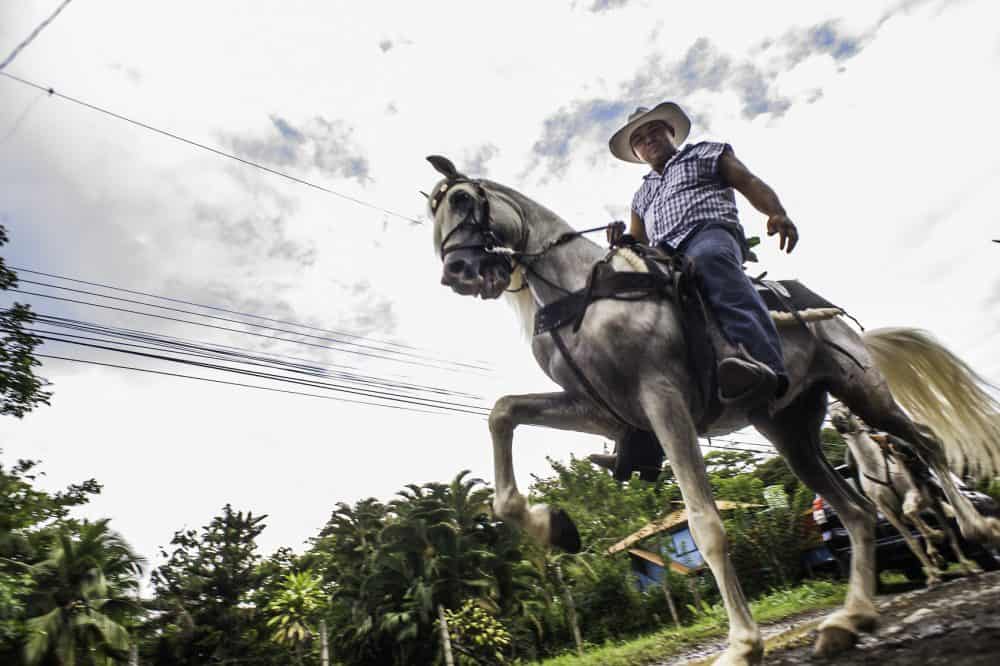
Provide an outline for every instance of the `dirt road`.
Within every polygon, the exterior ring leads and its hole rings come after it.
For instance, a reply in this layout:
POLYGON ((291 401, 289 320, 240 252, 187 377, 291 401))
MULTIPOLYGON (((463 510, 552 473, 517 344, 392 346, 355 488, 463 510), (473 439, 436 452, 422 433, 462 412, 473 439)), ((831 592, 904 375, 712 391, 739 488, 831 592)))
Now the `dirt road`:
MULTIPOLYGON (((834 666, 1000 666, 1000 571, 978 576, 952 579, 930 590, 922 588, 906 592, 878 597, 881 616, 879 628, 874 634, 864 636, 856 648, 829 661, 812 657, 812 647, 816 634, 816 627, 825 615, 813 615, 763 629, 767 645, 765 663, 769 666, 798 666, 802 664, 828 664, 834 666)), ((668 664, 711 664, 711 654, 717 646, 703 646, 702 650, 694 650, 668 664)))

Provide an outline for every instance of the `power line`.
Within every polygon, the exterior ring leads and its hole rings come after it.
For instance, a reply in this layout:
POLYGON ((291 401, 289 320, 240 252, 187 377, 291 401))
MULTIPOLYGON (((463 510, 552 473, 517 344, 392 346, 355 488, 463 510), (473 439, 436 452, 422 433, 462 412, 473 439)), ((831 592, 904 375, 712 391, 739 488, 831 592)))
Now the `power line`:
POLYGON ((159 351, 168 351, 194 357, 228 361, 310 376, 329 378, 365 385, 378 386, 389 389, 449 396, 477 400, 482 397, 470 393, 404 381, 400 381, 336 369, 332 366, 297 357, 282 357, 231 346, 193 341, 141 331, 137 331, 48 315, 43 313, 35 313, 35 323, 65 330, 61 331, 42 330, 32 327, 31 332, 40 334, 59 335, 91 341, 159 351))
POLYGON ((285 338, 278 336, 259 333, 195 321, 102 304, 13 288, 9 287, 7 291, 46 298, 63 302, 67 302, 120 312, 203 327, 294 344, 324 349, 423 367, 452 372, 463 372, 462 368, 452 368, 430 364, 408 359, 394 358, 367 352, 285 338))
POLYGON ((264 171, 354 203, 415 224, 424 224, 421 221, 368 202, 336 191, 326 187, 227 152, 187 138, 174 133, 125 116, 97 105, 57 92, 51 87, 44 86, 0 70, 0 75, 25 85, 47 92, 51 95, 126 122, 133 125, 218 155, 264 171))
POLYGON ((19 278, 19 282, 86 295, 99 297, 111 300, 189 315, 199 316, 208 319, 243 325, 256 328, 261 328, 294 335, 340 344, 352 345, 360 348, 440 363, 452 364, 476 370, 489 370, 485 367, 464 362, 425 356, 406 351, 400 351, 363 343, 322 336, 291 330, 279 328, 277 326, 260 324, 214 315, 115 296, 48 283, 19 278))
POLYGON ((484 416, 489 412, 483 407, 428 398, 413 398, 387 392, 352 388, 339 384, 286 377, 263 372, 246 370, 229 366, 186 359, 164 355, 119 348, 109 345, 101 345, 36 334, 40 339, 56 342, 61 342, 93 349, 122 353, 155 360, 166 361, 211 370, 228 372, 257 378, 322 389, 364 397, 447 411, 484 416))
POLYGON ((345 331, 318 327, 289 320, 284 320, 246 312, 209 305, 148 292, 129 289, 108 284, 80 279, 58 274, 44 272, 24 267, 9 266, 13 271, 28 273, 111 290, 130 294, 143 296, 165 301, 251 318, 289 326, 294 326, 325 333, 360 339, 386 345, 398 347, 415 351, 423 351, 420 347, 389 340, 378 339, 345 331))
POLYGON ((4 144, 15 134, 30 112, 45 95, 45 93, 41 92, 28 102, 12 123, 8 131, 0 140, 0 147, 4 144))
POLYGON ((334 396, 330 396, 255 385, 170 372, 102 362, 92 360, 46 354, 36 353, 35 357, 53 359, 107 367, 196 380, 220 384, 295 395, 304 396, 362 405, 388 408, 420 413, 439 414, 443 412, 387 404, 377 403, 334 396))
POLYGON ((53 13, 34 29, 4 60, 0 65, 0 70, 2 70, 19 55, 19 53, 31 43, 40 33, 45 28, 58 16, 71 0, 64 0, 53 13))

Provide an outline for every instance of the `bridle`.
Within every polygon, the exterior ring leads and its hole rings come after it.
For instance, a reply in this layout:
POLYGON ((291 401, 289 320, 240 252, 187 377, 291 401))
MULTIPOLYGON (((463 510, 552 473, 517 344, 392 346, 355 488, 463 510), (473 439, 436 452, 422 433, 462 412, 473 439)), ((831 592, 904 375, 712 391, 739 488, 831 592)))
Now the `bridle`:
MULTIPOLYGON (((522 221, 522 236, 514 248, 506 247, 493 228, 491 210, 487 193, 479 179, 459 178, 448 178, 429 197, 431 212, 435 214, 448 193, 454 186, 465 183, 471 185, 478 200, 474 206, 469 209, 464 218, 442 238, 439 248, 440 256, 443 262, 449 253, 463 249, 483 249, 486 253, 498 256, 512 273, 519 266, 536 278, 558 291, 569 294, 568 290, 545 277, 532 268, 534 263, 552 249, 587 233, 607 229, 610 225, 604 225, 584 230, 567 232, 547 242, 536 252, 526 252, 529 229, 522 221), (455 233, 462 229, 471 231, 475 234, 469 241, 457 243, 449 246, 448 242, 455 233)), ((527 282, 519 288, 507 291, 519 291, 527 286, 527 282)))
MULTIPOLYGON (((492 226, 492 217, 489 199, 481 181, 463 178, 447 179, 430 197, 430 208, 434 215, 450 190, 457 185, 465 183, 471 185, 475 193, 476 204, 469 209, 464 218, 445 235, 440 244, 439 251, 442 261, 449 253, 463 249, 481 249, 491 254, 500 255, 513 271, 513 256, 518 253, 517 249, 507 248, 496 233, 492 226), (461 230, 468 230, 474 233, 473 238, 465 242, 457 243, 449 246, 448 242, 454 234, 461 230)), ((527 239, 527 226, 524 235, 520 244, 522 248, 527 239)))

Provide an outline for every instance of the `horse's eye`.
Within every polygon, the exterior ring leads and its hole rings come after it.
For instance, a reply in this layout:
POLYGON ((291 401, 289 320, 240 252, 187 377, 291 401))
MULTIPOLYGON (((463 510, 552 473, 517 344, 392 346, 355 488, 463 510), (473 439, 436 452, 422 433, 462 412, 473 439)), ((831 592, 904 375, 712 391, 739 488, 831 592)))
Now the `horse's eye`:
POLYGON ((463 209, 470 205, 472 201, 472 198, 466 191, 458 190, 449 197, 450 202, 453 207, 459 210, 463 209))

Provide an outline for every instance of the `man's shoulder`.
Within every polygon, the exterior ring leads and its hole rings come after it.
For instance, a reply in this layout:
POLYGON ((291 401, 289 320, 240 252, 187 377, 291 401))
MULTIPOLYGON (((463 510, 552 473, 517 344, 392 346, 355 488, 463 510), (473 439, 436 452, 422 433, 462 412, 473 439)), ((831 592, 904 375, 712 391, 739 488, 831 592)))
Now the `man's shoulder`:
POLYGON ((709 156, 717 156, 722 154, 727 148, 731 149, 729 142, 709 141, 700 141, 700 142, 689 144, 685 147, 690 155, 702 157, 709 156))

